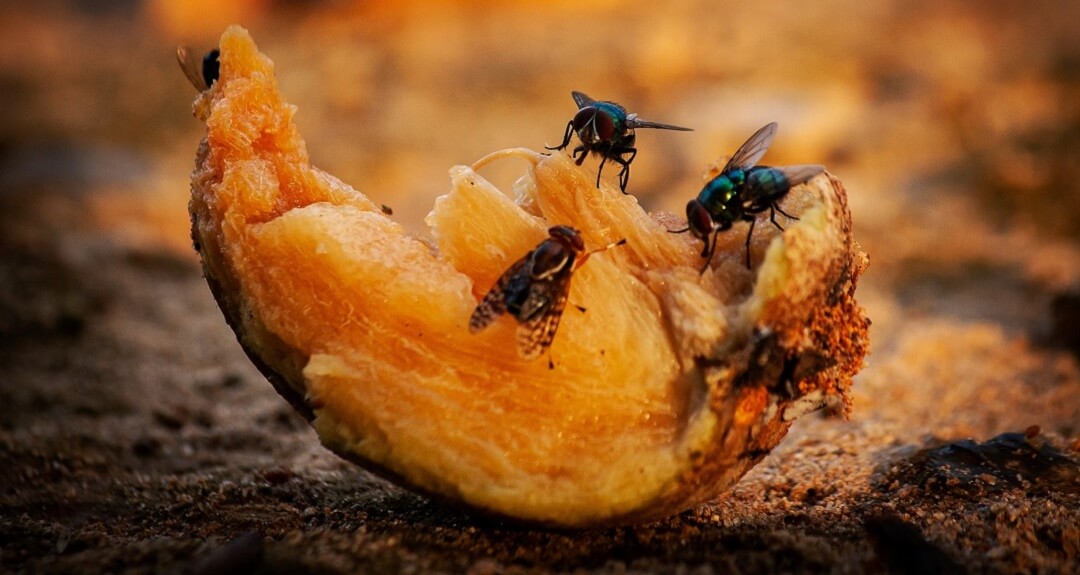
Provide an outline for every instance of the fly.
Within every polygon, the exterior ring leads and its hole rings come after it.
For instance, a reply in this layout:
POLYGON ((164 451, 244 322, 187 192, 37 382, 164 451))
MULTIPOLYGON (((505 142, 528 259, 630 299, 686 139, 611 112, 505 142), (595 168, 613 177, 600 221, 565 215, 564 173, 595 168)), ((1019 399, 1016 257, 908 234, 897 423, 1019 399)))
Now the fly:
POLYGON ((576 164, 580 166, 589 153, 595 153, 601 156, 601 162, 598 171, 596 185, 599 189, 601 173, 605 163, 609 160, 622 166, 619 176, 620 189, 625 195, 629 179, 631 163, 636 156, 637 150, 635 146, 635 128, 645 128, 692 131, 688 128, 642 120, 634 113, 628 114, 625 108, 616 103, 608 101, 597 101, 582 92, 573 91, 572 96, 580 109, 567 125, 562 143, 555 147, 545 147, 549 150, 562 150, 569 145, 572 135, 576 133, 582 143, 571 152, 576 164))
MULTIPOLYGON (((517 348, 520 356, 527 360, 535 359, 550 347, 555 335, 568 297, 572 275, 591 255, 626 243, 625 238, 586 253, 583 239, 575 228, 560 225, 549 228, 549 237, 508 268, 486 294, 471 315, 469 327, 471 333, 476 333, 486 328, 505 312, 511 315, 518 321, 517 348)), ((549 357, 549 369, 555 365, 549 357)))
POLYGON ((704 243, 701 255, 705 260, 700 273, 707 268, 714 253, 718 234, 729 229, 738 221, 748 221, 750 225, 745 244, 746 254, 746 267, 750 270, 750 242, 757 216, 768 209, 771 223, 783 232, 783 228, 775 219, 776 211, 793 220, 799 219, 781 210, 779 203, 794 186, 804 183, 825 170, 821 165, 800 165, 781 167, 756 166, 757 162, 763 157, 771 143, 778 127, 774 121, 762 127, 737 150, 718 175, 707 183, 696 198, 689 201, 686 208, 687 227, 671 233, 689 232, 704 243))

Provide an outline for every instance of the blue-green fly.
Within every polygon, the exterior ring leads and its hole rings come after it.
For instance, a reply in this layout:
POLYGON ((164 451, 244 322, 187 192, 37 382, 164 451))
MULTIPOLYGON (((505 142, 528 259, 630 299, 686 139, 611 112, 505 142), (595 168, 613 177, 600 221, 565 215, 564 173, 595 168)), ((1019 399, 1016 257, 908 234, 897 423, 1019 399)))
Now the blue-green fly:
POLYGON ((750 226, 746 239, 746 267, 750 268, 750 242, 757 215, 769 209, 771 222, 783 232, 783 228, 775 219, 776 211, 791 219, 799 219, 781 210, 778 204, 794 186, 804 183, 825 170, 822 165, 800 165, 780 167, 756 166, 757 162, 763 157, 771 143, 778 127, 774 121, 762 127, 738 149, 716 177, 707 183, 696 198, 689 201, 686 208, 687 227, 671 233, 689 232, 704 243, 701 255, 705 260, 701 272, 707 268, 715 249, 718 233, 730 229, 737 221, 748 221, 750 226))
POLYGON ((625 195, 630 173, 630 165, 637 153, 635 145, 635 128, 648 128, 687 131, 693 131, 689 128, 647 121, 639 118, 635 113, 627 113, 626 109, 617 103, 606 101, 598 101, 581 92, 573 91, 572 96, 579 108, 574 117, 568 122, 562 143, 555 147, 545 147, 549 150, 562 150, 569 145, 572 135, 576 133, 582 143, 571 152, 576 164, 580 166, 589 153, 595 153, 601 156, 601 161, 598 171, 596 185, 599 189, 602 170, 605 162, 610 160, 622 166, 619 176, 620 189, 625 195))

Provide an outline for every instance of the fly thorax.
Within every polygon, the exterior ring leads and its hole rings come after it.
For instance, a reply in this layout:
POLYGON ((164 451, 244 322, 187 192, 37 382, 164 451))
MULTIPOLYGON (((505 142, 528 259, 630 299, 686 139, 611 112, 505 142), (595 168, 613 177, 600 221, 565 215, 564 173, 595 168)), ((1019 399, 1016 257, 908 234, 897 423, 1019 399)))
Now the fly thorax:
POLYGON ((530 275, 533 280, 544 280, 550 278, 568 265, 572 265, 572 253, 557 241, 547 240, 540 245, 532 254, 530 275))
POLYGON ((736 169, 728 172, 727 175, 728 179, 732 182, 733 190, 734 188, 733 194, 736 193, 746 185, 747 181, 748 173, 741 169, 736 169))
POLYGON ((725 207, 737 193, 738 188, 735 181, 726 173, 718 176, 706 184, 699 196, 699 200, 706 208, 711 213, 724 209, 725 207))

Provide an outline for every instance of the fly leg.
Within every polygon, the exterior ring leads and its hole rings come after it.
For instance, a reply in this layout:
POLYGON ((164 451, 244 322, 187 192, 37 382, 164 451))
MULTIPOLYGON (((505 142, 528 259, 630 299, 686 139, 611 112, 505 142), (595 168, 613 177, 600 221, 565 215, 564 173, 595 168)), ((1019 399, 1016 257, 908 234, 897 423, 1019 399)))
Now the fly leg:
POLYGON ((778 205, 774 203, 771 207, 776 211, 780 212, 781 214, 790 219, 798 221, 799 218, 789 214, 781 209, 778 205))
POLYGON ((782 210, 776 202, 770 205, 770 221, 778 228, 782 231, 785 229, 777 223, 775 219, 775 213, 778 212, 790 219, 798 221, 800 218, 793 216, 782 210))
MULTIPOLYGON (((770 220, 773 225, 781 231, 783 232, 784 228, 775 220, 775 214, 779 209, 774 206, 770 206, 770 220)), ((784 213, 781 211, 782 215, 784 213)))
POLYGON ((750 228, 747 234, 745 244, 745 251, 746 257, 745 261, 747 269, 751 269, 750 244, 754 226, 756 222, 756 218, 751 217, 749 218, 750 224, 750 228))
POLYGON ((719 232, 726 228, 719 227, 714 230, 711 243, 711 245, 708 240, 705 240, 705 245, 701 254, 705 261, 702 267, 699 271, 699 275, 703 275, 705 271, 708 267, 714 254, 719 232))
POLYGON ((627 194, 626 189, 629 180, 630 172, 630 164, 636 156, 637 151, 636 148, 620 148, 612 152, 611 159, 622 166, 619 176, 620 188, 623 194, 627 194), (629 153, 629 158, 623 158, 623 155, 629 153))
POLYGON ((588 154, 588 150, 583 145, 577 147, 573 150, 572 157, 575 161, 576 165, 580 166, 588 154))
POLYGON ((596 182, 596 187, 598 188, 600 187, 601 175, 604 164, 609 159, 608 154, 603 154, 598 170, 596 182))
POLYGON ((573 121, 571 120, 568 124, 565 132, 563 141, 559 146, 555 147, 549 147, 545 146, 545 149, 550 150, 561 150, 565 148, 569 143, 573 132, 573 121))

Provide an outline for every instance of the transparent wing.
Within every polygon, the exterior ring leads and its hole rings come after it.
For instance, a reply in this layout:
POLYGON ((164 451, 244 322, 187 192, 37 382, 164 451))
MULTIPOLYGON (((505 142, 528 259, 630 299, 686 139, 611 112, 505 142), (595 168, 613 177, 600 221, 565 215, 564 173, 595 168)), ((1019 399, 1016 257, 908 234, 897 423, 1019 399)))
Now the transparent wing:
MULTIPOLYGON (((530 276, 526 282, 520 286, 518 293, 524 291, 525 296, 516 313, 516 319, 520 322, 524 323, 546 313, 555 299, 554 290, 558 287, 552 282, 557 278, 534 279, 530 276)), ((535 267, 531 271, 535 272, 535 267)))
POLYGON ((825 170, 825 166, 813 164, 814 165, 797 165, 780 167, 774 168, 782 172, 791 187, 804 183, 825 170))
POLYGON ((693 131, 693 129, 689 128, 643 120, 635 116, 632 116, 627 118, 627 126, 632 129, 643 128, 664 129, 668 130, 689 131, 693 131))
POLYGON ((543 353, 553 340, 567 301, 573 269, 568 266, 545 281, 534 283, 530 290, 528 300, 522 307, 522 313, 519 317, 520 324, 517 332, 519 355, 525 359, 533 359, 543 353), (531 308, 531 313, 525 314, 526 308, 531 308))
POLYGON ((177 59, 182 70, 191 83, 201 92, 209 88, 206 84, 202 74, 202 59, 195 56, 191 49, 181 44, 177 49, 177 59))
POLYGON ((725 172, 731 169, 747 169, 754 166, 763 157, 771 143, 779 125, 775 121, 766 125, 753 134, 733 155, 721 172, 725 172))
POLYGON ((548 307, 541 313, 520 325, 517 332, 517 342, 519 354, 523 359, 529 360, 534 359, 543 353, 551 344, 554 338, 567 301, 570 273, 566 273, 565 280, 553 279, 553 283, 561 282, 562 287, 554 287, 551 289, 559 289, 558 293, 550 294, 552 298, 548 307))
POLYGON ((505 290, 507 285, 526 272, 525 268, 529 255, 517 261, 500 277, 486 294, 474 310, 470 318, 469 329, 471 333, 476 333, 484 329, 500 316, 506 312, 505 290))
POLYGON ((582 92, 576 91, 572 91, 572 96, 579 108, 583 108, 589 106, 597 101, 582 92))

